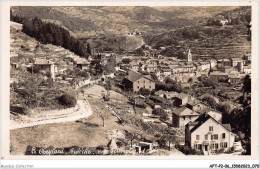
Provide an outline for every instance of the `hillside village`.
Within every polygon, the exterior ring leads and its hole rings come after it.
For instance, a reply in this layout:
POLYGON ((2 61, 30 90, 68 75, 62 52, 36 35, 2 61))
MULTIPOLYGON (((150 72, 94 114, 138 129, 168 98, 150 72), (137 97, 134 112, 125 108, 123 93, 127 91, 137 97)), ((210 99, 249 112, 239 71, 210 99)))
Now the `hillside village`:
MULTIPOLYGON (((251 64, 252 56, 247 50, 229 58, 198 57, 198 49, 186 47, 182 58, 164 56, 163 51, 168 47, 155 48, 143 42, 140 48, 130 51, 104 51, 91 47, 88 58, 81 57, 65 48, 49 44, 42 44, 34 38, 27 35, 22 31, 22 24, 11 22, 10 79, 10 108, 12 125, 11 136, 11 146, 14 154, 21 154, 26 153, 29 146, 44 147, 54 146, 61 147, 95 147, 102 150, 102 155, 110 154, 112 150, 117 150, 120 155, 215 155, 223 154, 230 155, 250 154, 250 143, 251 135, 250 130, 251 106, 251 64), (48 133, 54 131, 63 134, 73 133, 73 137, 56 136, 50 140, 30 137, 26 138, 26 134, 32 135, 39 131, 48 137, 48 133), (142 56, 138 55, 137 50, 141 50, 142 56), (37 126, 33 131, 29 128, 33 126, 37 126), (28 144, 22 146, 22 141, 28 144)), ((125 35, 130 36, 142 35, 138 32, 125 35)), ((222 28, 228 20, 221 20, 222 28)))

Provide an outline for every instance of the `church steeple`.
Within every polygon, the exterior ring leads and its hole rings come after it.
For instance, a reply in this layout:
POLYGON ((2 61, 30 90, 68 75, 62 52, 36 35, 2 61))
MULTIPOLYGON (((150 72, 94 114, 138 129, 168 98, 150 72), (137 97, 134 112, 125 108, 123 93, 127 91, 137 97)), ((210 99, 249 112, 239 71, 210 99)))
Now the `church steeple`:
POLYGON ((192 56, 190 48, 188 51, 187 57, 187 61, 188 63, 192 62, 192 56))

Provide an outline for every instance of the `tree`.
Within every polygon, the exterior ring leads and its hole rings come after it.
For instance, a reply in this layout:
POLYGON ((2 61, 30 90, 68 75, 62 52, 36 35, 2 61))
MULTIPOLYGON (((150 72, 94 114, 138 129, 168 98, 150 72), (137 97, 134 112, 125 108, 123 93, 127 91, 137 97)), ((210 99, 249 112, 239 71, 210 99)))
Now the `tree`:
POLYGON ((46 35, 46 39, 47 43, 51 43, 51 45, 54 41, 52 34, 48 33, 46 35))
POLYGON ((139 48, 134 51, 137 56, 144 56, 146 54, 144 53, 142 48, 139 48))
POLYGON ((122 60, 122 63, 127 64, 128 64, 132 61, 128 58, 126 58, 122 60))
POLYGON ((237 16, 236 20, 235 18, 235 23, 236 25, 240 24, 241 20, 240 21, 240 16, 237 16))
POLYGON ((168 129, 164 131, 163 134, 158 141, 158 143, 160 146, 161 147, 166 147, 167 145, 167 141, 169 146, 169 148, 168 146, 169 150, 170 152, 171 146, 171 142, 176 142, 175 138, 176 138, 175 134, 176 135, 175 131, 171 130, 172 129, 168 129))
POLYGON ((249 75, 246 75, 243 80, 243 86, 242 90, 244 94, 252 93, 251 92, 251 79, 249 75))
POLYGON ((168 120, 169 120, 169 118, 168 114, 164 111, 163 111, 159 118, 159 120, 164 122, 168 120))
POLYGON ((155 82, 156 80, 157 82, 158 78, 155 73, 150 73, 151 77, 155 82))
POLYGON ((115 71, 116 61, 115 57, 114 57, 111 55, 107 62, 107 64, 105 66, 105 73, 108 74, 116 72, 115 71))
POLYGON ((67 93, 65 93, 59 97, 59 100, 60 104, 61 104, 67 107, 74 107, 75 106, 77 101, 75 97, 76 96, 71 95, 67 93))
POLYGON ((139 94, 144 95, 142 96, 146 96, 150 95, 150 90, 148 89, 142 88, 139 90, 139 94))
POLYGON ((22 83, 23 89, 21 90, 17 90, 17 92, 21 95, 24 100, 24 105, 25 105, 29 107, 37 107, 39 103, 39 98, 38 100, 37 94, 39 91, 39 86, 43 81, 43 77, 38 75, 37 76, 33 75, 29 77, 22 83))
POLYGON ((162 114, 164 110, 160 108, 155 108, 157 109, 153 109, 152 114, 157 115, 161 115, 162 114))
POLYGON ((216 108, 218 105, 216 101, 213 97, 207 96, 205 96, 202 100, 202 101, 207 103, 209 105, 214 109, 216 109, 216 108))
POLYGON ((188 80, 188 83, 192 83, 193 81, 192 77, 191 79, 190 77, 188 80))
POLYGON ((91 62, 90 64, 90 68, 94 75, 101 75, 104 71, 104 67, 101 63, 101 59, 100 59, 97 57, 95 57, 91 62))
POLYGON ((87 43, 87 51, 90 56, 91 54, 91 48, 89 43, 87 43))
POLYGON ((241 16, 241 20, 240 18, 241 22, 245 22, 246 20, 245 15, 243 13, 241 16))
POLYGON ((231 121, 230 111, 231 109, 230 105, 226 103, 222 104, 220 104, 217 108, 218 111, 222 112, 222 122, 223 124, 228 123, 232 122, 231 121))

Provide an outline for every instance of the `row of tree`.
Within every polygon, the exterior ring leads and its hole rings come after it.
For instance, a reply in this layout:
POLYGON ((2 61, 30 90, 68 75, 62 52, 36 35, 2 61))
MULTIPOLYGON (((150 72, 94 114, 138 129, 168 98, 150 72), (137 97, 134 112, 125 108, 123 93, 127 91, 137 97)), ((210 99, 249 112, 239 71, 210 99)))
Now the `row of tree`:
POLYGON ((23 24, 23 32, 30 36, 35 38, 39 41, 44 44, 52 44, 57 46, 61 46, 69 50, 82 57, 87 58, 91 53, 90 45, 74 37, 70 32, 70 31, 63 27, 54 23, 46 22, 36 17, 32 19, 33 18, 26 18, 14 15, 13 14, 11 10, 11 21, 17 22, 23 24))

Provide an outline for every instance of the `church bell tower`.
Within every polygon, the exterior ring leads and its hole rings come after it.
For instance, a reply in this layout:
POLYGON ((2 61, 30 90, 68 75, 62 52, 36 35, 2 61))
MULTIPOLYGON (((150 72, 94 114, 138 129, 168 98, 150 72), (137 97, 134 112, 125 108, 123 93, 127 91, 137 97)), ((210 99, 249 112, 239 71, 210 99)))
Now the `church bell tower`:
POLYGON ((188 51, 187 58, 187 62, 190 63, 192 62, 192 56, 190 48, 188 51))

